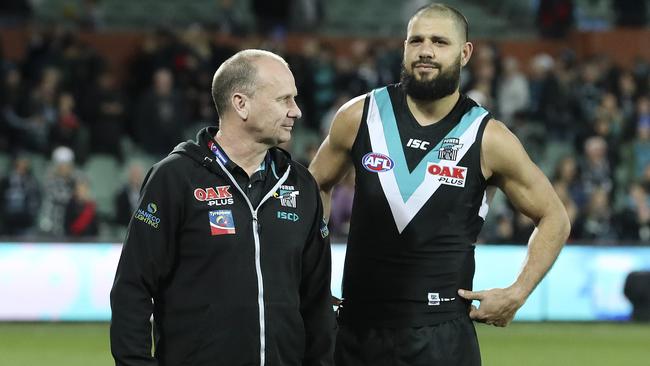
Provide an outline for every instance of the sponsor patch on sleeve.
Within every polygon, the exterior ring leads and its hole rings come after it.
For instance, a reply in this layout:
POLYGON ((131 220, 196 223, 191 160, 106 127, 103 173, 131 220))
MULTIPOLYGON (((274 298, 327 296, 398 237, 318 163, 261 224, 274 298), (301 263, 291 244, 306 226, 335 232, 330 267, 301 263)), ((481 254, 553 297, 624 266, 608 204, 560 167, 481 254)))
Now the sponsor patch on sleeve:
POLYGON ((138 208, 134 214, 134 218, 156 229, 159 227, 160 222, 160 218, 155 215, 158 211, 158 206, 154 203, 148 203, 146 209, 138 208))

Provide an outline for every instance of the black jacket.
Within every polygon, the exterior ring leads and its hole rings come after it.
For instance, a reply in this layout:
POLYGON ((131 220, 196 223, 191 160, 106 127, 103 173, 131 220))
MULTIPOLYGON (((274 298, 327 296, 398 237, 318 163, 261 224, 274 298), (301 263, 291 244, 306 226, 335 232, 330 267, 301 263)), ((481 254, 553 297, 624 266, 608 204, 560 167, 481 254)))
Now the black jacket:
POLYGON ((270 149, 274 183, 255 210, 222 164, 208 148, 207 143, 216 132, 215 127, 200 131, 196 142, 183 142, 166 158, 153 166, 145 179, 140 204, 130 223, 111 294, 112 319, 111 326, 111 349, 117 365, 262 365, 270 366, 293 365, 332 365, 333 342, 335 325, 331 303, 330 284, 331 261, 328 233, 322 219, 322 207, 316 182, 305 168, 292 161, 287 153, 278 148, 270 149), (150 356, 151 342, 150 316, 153 312, 154 323, 155 358, 150 356))

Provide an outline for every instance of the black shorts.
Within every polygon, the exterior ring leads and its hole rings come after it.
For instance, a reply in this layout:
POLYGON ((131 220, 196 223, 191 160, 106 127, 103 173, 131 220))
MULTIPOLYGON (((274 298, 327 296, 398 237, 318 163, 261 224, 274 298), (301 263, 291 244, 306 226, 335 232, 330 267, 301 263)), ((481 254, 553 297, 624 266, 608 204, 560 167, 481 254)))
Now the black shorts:
POLYGON ((389 328, 354 326, 340 323, 336 340, 335 359, 335 366, 481 366, 481 359, 477 336, 473 323, 468 316, 464 315, 458 318, 435 325, 418 327, 402 328, 389 328))

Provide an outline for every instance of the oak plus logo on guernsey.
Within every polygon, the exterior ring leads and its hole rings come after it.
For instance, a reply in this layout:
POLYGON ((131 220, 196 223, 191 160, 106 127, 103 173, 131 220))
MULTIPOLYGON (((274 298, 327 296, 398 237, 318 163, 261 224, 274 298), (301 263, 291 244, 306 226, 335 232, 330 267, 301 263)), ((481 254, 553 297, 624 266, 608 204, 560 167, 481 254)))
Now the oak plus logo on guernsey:
POLYGON ((159 226, 160 218, 154 215, 158 210, 156 203, 148 203, 146 209, 138 208, 134 214, 134 218, 152 227, 157 229, 159 226))
POLYGON ((226 186, 221 186, 202 188, 196 188, 194 191, 194 198, 200 202, 207 202, 208 206, 216 206, 232 204, 234 203, 233 197, 229 190, 230 190, 230 185, 224 185, 226 186))
POLYGON ((450 166, 438 163, 428 163, 427 173, 437 177, 437 180, 442 184, 458 187, 464 187, 467 173, 467 168, 459 166, 450 166))
POLYGON ((379 153, 373 152, 369 152, 362 157, 362 164, 366 170, 377 173, 389 171, 394 168, 394 162, 389 156, 379 153))

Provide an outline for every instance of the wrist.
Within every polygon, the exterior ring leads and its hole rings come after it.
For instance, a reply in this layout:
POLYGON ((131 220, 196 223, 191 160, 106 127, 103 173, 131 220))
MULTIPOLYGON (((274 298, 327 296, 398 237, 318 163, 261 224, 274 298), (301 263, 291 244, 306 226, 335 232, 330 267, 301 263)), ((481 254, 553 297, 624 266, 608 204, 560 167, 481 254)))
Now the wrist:
POLYGON ((508 291, 511 297, 517 302, 521 305, 526 301, 531 292, 526 288, 522 285, 516 283, 508 287, 508 291))

